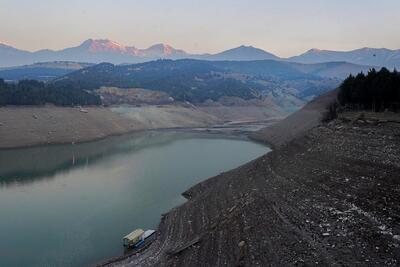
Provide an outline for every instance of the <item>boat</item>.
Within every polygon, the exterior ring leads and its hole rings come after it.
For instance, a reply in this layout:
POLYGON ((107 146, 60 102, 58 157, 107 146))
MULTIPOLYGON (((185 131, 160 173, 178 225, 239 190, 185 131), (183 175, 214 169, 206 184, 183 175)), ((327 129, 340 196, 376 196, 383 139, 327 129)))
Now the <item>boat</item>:
POLYGON ((155 234, 155 230, 146 230, 143 235, 143 239, 145 240, 149 238, 154 234, 155 234))
POLYGON ((123 245, 128 248, 132 248, 136 249, 139 248, 144 245, 144 244, 152 241, 155 233, 155 230, 148 230, 144 231, 143 229, 137 229, 123 237, 123 245))

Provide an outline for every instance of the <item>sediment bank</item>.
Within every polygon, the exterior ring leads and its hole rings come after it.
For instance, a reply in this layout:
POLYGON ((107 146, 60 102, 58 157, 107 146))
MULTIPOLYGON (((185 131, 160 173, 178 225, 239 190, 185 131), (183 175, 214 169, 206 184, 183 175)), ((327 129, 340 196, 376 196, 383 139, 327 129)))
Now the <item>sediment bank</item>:
POLYGON ((151 114, 145 116, 146 111, 142 111, 147 107, 137 109, 134 116, 132 117, 112 111, 108 108, 96 107, 86 107, 82 110, 78 108, 66 107, 0 107, 0 149, 24 147, 52 144, 68 144, 95 140, 114 135, 118 135, 139 130, 181 127, 204 127, 220 122, 217 118, 207 114, 194 112, 187 113, 185 108, 179 107, 153 107, 151 114))

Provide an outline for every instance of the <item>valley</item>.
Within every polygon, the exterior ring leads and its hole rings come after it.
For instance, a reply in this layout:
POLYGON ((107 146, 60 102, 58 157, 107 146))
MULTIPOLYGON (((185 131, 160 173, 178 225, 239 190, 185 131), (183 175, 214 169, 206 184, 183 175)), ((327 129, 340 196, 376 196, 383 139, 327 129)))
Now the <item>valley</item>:
POLYGON ((322 69, 336 71, 337 65, 308 66, 268 60, 243 62, 235 61, 210 61, 186 59, 182 60, 162 60, 130 65, 116 65, 105 63, 95 65, 67 62, 58 62, 37 64, 16 69, 8 69, 10 75, 14 70, 16 75, 21 71, 37 69, 41 71, 58 69, 70 72, 44 82, 28 81, 23 80, 18 83, 1 83, 6 90, 1 92, 4 107, 0 107, 0 148, 22 147, 46 144, 73 143, 95 140, 109 136, 150 129, 211 127, 228 123, 245 123, 262 122, 281 119, 305 105, 309 100, 336 87, 341 82, 338 78, 318 76, 316 72, 322 69))

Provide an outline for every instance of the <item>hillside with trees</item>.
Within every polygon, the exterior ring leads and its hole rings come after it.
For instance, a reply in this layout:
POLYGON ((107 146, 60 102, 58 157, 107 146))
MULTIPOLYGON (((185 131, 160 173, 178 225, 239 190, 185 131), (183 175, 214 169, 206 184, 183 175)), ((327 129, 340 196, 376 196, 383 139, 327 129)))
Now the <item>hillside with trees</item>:
POLYGON ((108 63, 103 63, 71 73, 57 79, 52 82, 57 88, 66 88, 88 90, 95 90, 101 87, 140 88, 165 92, 178 101, 189 101, 195 103, 200 103, 210 99, 215 101, 224 96, 246 99, 259 98, 272 92, 289 92, 297 97, 309 100, 315 96, 338 87, 340 79, 319 76, 315 74, 317 66, 304 67, 296 64, 271 60, 238 62, 234 61, 209 61, 185 59, 183 60, 160 60, 138 64, 128 65, 115 65, 108 63))
POLYGON ((63 88, 55 88, 52 84, 49 85, 39 81, 33 80, 22 80, 16 84, 12 83, 7 83, 2 79, 0 79, 0 106, 9 105, 43 105, 49 103, 60 106, 83 105, 97 105, 101 104, 100 97, 82 90, 70 90, 63 88))
POLYGON ((372 110, 377 112, 386 110, 387 109, 395 111, 400 110, 400 73, 395 70, 392 72, 385 68, 382 68, 379 72, 372 68, 367 74, 361 73, 355 76, 350 75, 346 80, 344 80, 340 87, 338 98, 340 105, 348 107, 352 109, 361 109, 372 110))

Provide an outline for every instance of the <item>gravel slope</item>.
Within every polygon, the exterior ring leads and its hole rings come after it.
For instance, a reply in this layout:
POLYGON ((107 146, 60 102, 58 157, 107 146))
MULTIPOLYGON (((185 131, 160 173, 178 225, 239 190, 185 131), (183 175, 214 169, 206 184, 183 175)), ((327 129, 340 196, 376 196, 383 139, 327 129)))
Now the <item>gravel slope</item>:
POLYGON ((328 105, 336 100, 338 90, 334 90, 317 98, 310 102, 298 111, 289 115, 286 119, 252 134, 250 137, 256 140, 265 142, 274 147, 277 147, 293 139, 301 136, 309 130, 319 125, 328 105))

